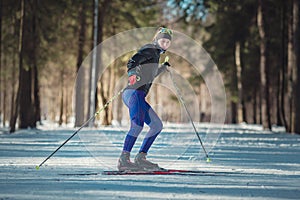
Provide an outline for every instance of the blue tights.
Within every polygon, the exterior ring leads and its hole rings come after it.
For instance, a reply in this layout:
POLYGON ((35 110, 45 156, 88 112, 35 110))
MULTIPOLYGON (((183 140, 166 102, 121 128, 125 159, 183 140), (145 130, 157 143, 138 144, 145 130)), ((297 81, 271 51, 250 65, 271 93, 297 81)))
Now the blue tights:
POLYGON ((145 122, 150 128, 144 139, 141 147, 139 152, 147 153, 149 149, 160 132, 161 132, 163 125, 160 119, 151 107, 145 100, 146 95, 144 91, 136 90, 132 89, 128 89, 123 92, 122 99, 125 104, 129 109, 131 124, 130 129, 127 134, 124 142, 123 151, 130 152, 135 143, 138 136, 142 130, 145 122))

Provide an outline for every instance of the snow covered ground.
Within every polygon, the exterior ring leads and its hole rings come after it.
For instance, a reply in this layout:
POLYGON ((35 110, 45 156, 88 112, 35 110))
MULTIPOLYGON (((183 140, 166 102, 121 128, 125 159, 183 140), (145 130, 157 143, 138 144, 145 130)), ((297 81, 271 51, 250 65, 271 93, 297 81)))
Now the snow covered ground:
MULTIPOLYGON (((96 129, 84 129, 43 165, 38 171, 34 167, 39 164, 76 130, 71 128, 57 128, 41 127, 36 130, 22 130, 12 135, 5 133, 0 134, 0 199, 6 200, 13 199, 228 199, 232 200, 239 199, 300 199, 300 136, 287 134, 280 129, 275 132, 263 132, 259 126, 249 125, 225 125, 215 146, 208 152, 213 162, 205 163, 205 157, 193 130, 190 125, 174 125, 170 124, 165 126, 164 130, 150 150, 148 158, 166 168, 201 170, 205 172, 194 176, 174 175, 132 175, 126 176, 90 175, 69 175, 79 173, 92 173, 115 169, 117 160, 122 148, 122 143, 126 133, 127 127, 103 127, 96 129)), ((197 128, 202 138, 206 137, 207 125, 198 123, 197 128)), ((141 136, 133 150, 134 155, 137 151, 143 135, 141 136)), ((210 146, 209 142, 204 142, 205 146, 210 146)), ((221 129, 216 124, 215 129, 221 129)))

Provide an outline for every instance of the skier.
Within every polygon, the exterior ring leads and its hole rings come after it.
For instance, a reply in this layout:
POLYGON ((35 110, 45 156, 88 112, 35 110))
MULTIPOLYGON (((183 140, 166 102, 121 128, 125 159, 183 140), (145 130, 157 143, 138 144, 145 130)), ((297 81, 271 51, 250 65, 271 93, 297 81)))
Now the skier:
POLYGON ((149 149, 160 132, 162 131, 163 125, 160 119, 150 105, 146 102, 145 98, 148 93, 154 79, 156 77, 167 69, 170 65, 167 61, 160 66, 159 65, 160 54, 162 54, 171 46, 172 31, 166 28, 160 27, 153 38, 152 43, 142 46, 137 53, 132 56, 127 65, 128 79, 128 85, 122 95, 123 101, 129 110, 131 124, 130 129, 126 135, 121 155, 118 161, 118 171, 136 171, 141 170, 152 171, 156 171, 161 169, 158 165, 147 160, 146 157, 149 149), (132 163, 130 160, 130 153, 135 143, 138 136, 143 128, 145 122, 150 128, 144 139, 139 151, 132 163))

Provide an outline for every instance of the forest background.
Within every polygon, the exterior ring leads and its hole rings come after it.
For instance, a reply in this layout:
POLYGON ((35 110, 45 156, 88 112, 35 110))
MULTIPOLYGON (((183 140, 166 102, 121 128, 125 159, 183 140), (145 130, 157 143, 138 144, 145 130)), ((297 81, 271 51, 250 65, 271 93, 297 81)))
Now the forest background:
MULTIPOLYGON (((300 62, 299 57, 300 25, 299 2, 295 0, 246 0, 242 1, 222 0, 170 0, 166 1, 158 0, 141 1, 101 0, 0 0, 0 112, 1 126, 6 127, 12 132, 19 128, 34 128, 45 119, 61 125, 71 123, 76 127, 81 126, 88 118, 90 112, 87 99, 81 98, 91 91, 89 83, 90 77, 86 77, 76 89, 74 83, 82 62, 95 46, 110 37, 122 32, 136 28, 165 26, 189 36, 202 45, 215 62, 222 75, 226 90, 227 104, 226 123, 243 123, 260 124, 266 129, 272 130, 272 126, 284 126, 289 133, 300 133, 300 62)), ((178 55, 170 55, 170 64, 189 81, 199 100, 200 115, 198 122, 209 122, 211 114, 210 96, 204 81, 200 75, 193 73, 191 65, 178 55)), ((101 108, 114 95, 116 83, 126 72, 126 64, 133 52, 129 53, 115 60, 97 82, 95 110, 101 108)), ((158 112, 164 121, 179 122, 179 102, 172 93, 166 93, 165 88, 154 86, 148 98, 152 105, 158 105, 158 112)), ((93 126, 120 123, 129 115, 119 99, 114 102, 115 108, 111 105, 101 113, 94 122, 93 126)))

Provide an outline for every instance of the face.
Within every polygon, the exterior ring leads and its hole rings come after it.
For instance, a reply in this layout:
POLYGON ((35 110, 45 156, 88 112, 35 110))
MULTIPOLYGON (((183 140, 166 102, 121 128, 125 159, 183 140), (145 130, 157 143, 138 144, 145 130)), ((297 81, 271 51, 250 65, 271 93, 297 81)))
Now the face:
POLYGON ((166 50, 170 47, 171 43, 172 42, 168 39, 166 38, 162 38, 157 41, 157 42, 160 47, 165 50, 166 50))

